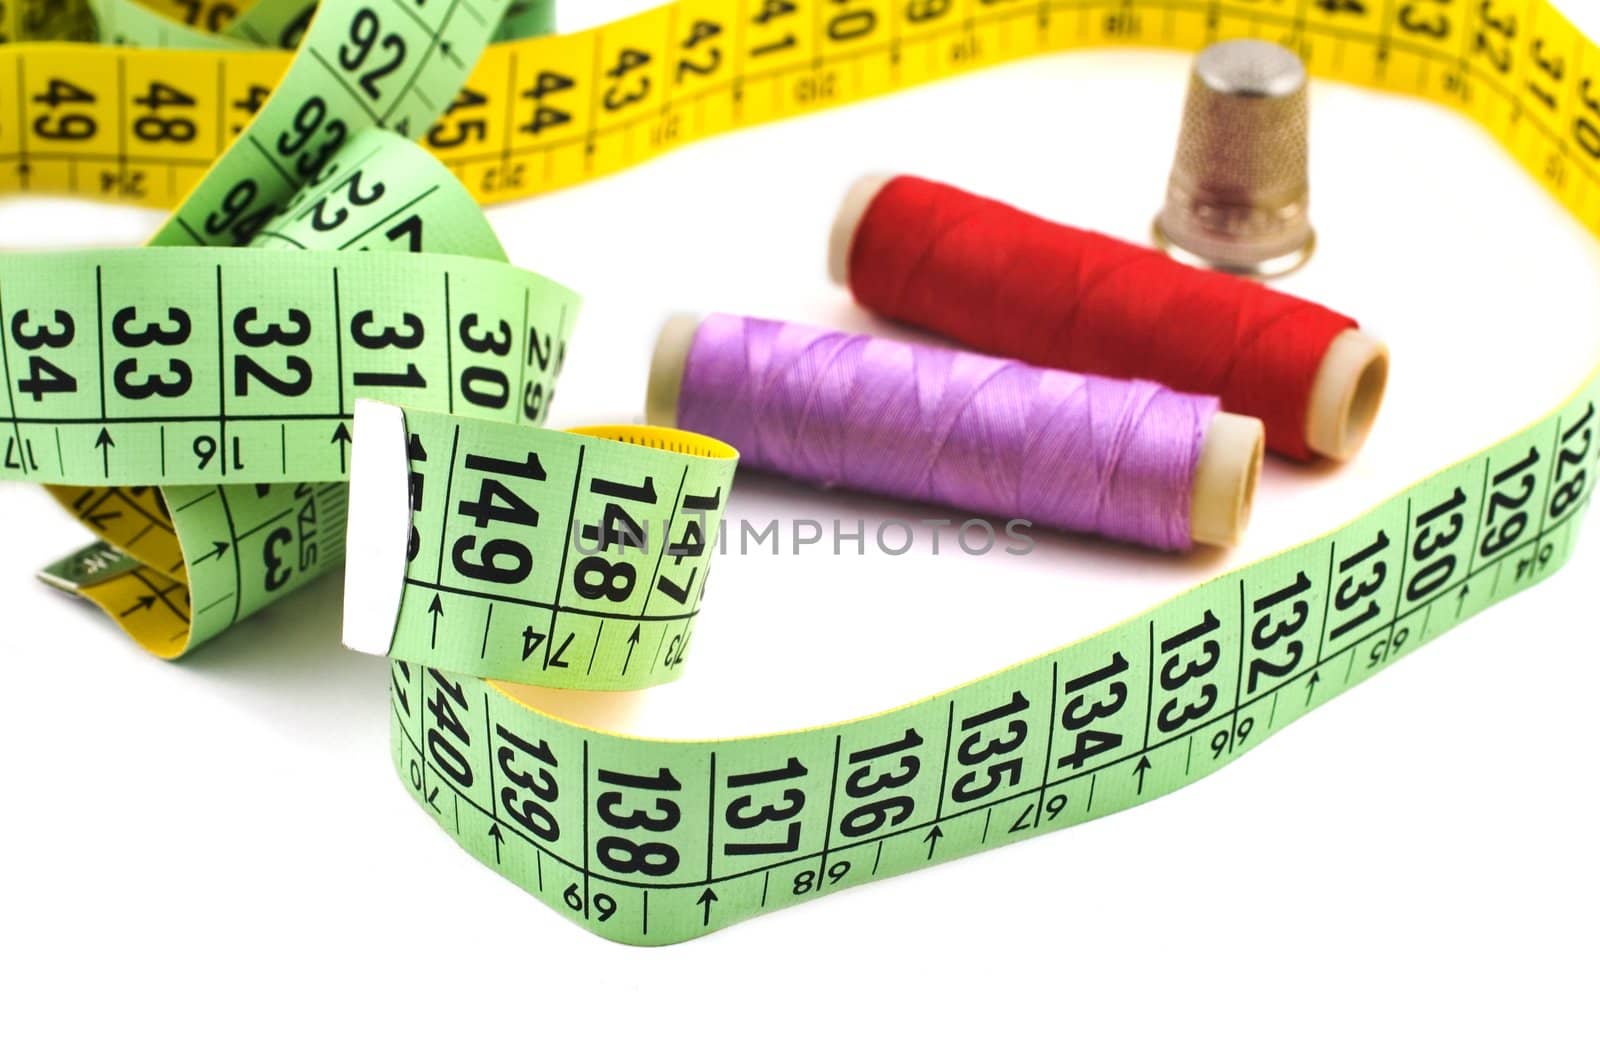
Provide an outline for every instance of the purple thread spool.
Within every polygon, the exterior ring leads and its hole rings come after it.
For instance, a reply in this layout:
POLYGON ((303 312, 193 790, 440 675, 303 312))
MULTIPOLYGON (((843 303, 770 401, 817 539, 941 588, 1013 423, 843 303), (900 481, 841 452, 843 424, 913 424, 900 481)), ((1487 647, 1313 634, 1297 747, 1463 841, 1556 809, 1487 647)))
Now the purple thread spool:
POLYGON ((739 450, 746 465, 810 482, 896 497, 1168 550, 1187 550, 1196 542, 1220 545, 1236 543, 1248 516, 1262 455, 1264 433, 1259 421, 1221 412, 1217 399, 1179 393, 1152 383, 1073 374, 987 356, 773 321, 718 314, 674 317, 662 330, 651 375, 649 418, 723 439, 739 450))

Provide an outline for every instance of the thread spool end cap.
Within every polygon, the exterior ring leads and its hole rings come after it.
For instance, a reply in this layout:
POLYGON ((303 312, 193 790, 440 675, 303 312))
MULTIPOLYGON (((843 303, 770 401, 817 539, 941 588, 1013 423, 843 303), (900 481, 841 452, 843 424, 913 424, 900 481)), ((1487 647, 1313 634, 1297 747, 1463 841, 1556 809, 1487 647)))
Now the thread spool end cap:
POLYGON ((1263 423, 1255 418, 1223 412, 1218 412, 1207 429, 1195 473, 1190 512, 1191 537, 1197 544, 1230 548, 1239 542, 1248 523, 1264 458, 1265 430, 1263 423))
POLYGON ((894 175, 882 173, 870 173, 857 179, 847 191, 836 215, 830 234, 828 252, 828 268, 830 279, 838 285, 849 287, 849 258, 855 235, 866 212, 880 191, 893 179, 894 175))
POLYGON ((702 320, 701 315, 690 312, 676 312, 665 320, 657 337, 649 373, 645 409, 647 424, 676 428, 678 407, 683 378, 692 345, 702 320))
POLYGON ((1318 454, 1341 461, 1349 460, 1361 449, 1375 421, 1386 390, 1389 372, 1389 350, 1383 342, 1359 330, 1351 329, 1339 334, 1330 345, 1314 381, 1307 414, 1306 435, 1308 447, 1318 454))

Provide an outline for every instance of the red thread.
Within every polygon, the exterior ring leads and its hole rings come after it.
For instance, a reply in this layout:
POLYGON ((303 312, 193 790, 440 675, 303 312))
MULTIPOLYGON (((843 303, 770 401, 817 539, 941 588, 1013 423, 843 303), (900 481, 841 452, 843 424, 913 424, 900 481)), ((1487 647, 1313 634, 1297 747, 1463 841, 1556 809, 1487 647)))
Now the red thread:
POLYGON ((1312 385, 1333 339, 1358 323, 1331 310, 1243 279, 1186 266, 1157 251, 1055 223, 942 184, 902 175, 885 185, 865 212, 849 250, 849 281, 856 300, 873 311, 943 334, 965 346, 1051 368, 1091 374, 1151 379, 1180 391, 1221 397, 1224 409, 1262 419, 1270 448, 1289 457, 1310 459, 1305 426, 1312 385))

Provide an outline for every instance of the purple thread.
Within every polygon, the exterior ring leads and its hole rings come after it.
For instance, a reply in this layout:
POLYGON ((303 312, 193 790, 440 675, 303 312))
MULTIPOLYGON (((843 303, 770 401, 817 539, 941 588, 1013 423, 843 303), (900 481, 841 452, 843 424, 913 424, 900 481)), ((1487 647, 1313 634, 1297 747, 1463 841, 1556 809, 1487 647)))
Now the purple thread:
POLYGON ((1191 488, 1206 428, 1220 407, 1218 399, 1179 393, 1154 383, 1074 374, 996 358, 761 319, 708 315, 697 331, 684 369, 677 424, 731 443, 747 465, 811 482, 944 505, 967 511, 1170 550, 1189 549, 1191 488))

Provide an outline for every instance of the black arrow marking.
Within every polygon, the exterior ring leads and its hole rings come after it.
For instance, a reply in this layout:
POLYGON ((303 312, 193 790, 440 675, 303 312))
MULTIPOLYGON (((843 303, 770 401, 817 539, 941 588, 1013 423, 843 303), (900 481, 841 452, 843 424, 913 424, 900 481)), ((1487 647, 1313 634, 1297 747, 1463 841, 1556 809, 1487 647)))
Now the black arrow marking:
POLYGON ((1317 686, 1321 681, 1320 671, 1314 671, 1308 682, 1306 705, 1309 706, 1311 701, 1314 697, 1314 693, 1317 686))
POLYGON ((352 441, 348 428, 342 421, 336 428, 329 442, 339 446, 341 472, 346 472, 346 448, 352 441))
POLYGON ((103 468, 103 474, 109 477, 109 449, 116 445, 106 428, 102 428, 93 445, 102 450, 103 468))
POLYGON ((1145 781, 1145 774, 1152 766, 1147 755, 1143 755, 1140 759, 1135 768, 1135 772, 1138 778, 1136 794, 1142 795, 1143 786, 1145 781))
POLYGON ((1459 620, 1463 612, 1465 603, 1470 593, 1470 583, 1464 584, 1463 585, 1458 595, 1458 605, 1456 617, 1459 620))
POLYGON ((139 597, 136 604, 123 611, 120 616, 124 618, 139 610, 143 609, 147 610, 153 607, 157 597, 153 595, 144 595, 139 597))
POLYGON ((439 793, 439 788, 436 786, 427 794, 426 799, 429 805, 437 813, 442 815, 442 811, 435 801, 439 793))
POLYGON ((709 926, 709 922, 712 904, 719 898, 708 885, 697 900, 697 904, 703 905, 703 926, 709 926))
POLYGON ((96 529, 103 532, 109 522, 121 517, 123 511, 114 511, 109 513, 100 513, 87 515, 85 519, 88 523, 92 524, 96 529))
POLYGON ((220 559, 227 551, 231 545, 223 541, 212 541, 213 545, 213 550, 195 560, 196 564, 202 561, 208 560, 214 557, 220 559))
POLYGON ((938 840, 944 836, 942 830, 936 823, 922 841, 928 842, 928 859, 932 860, 938 840))
POLYGON ((495 856, 497 865, 501 862, 501 848, 503 840, 503 836, 498 824, 496 823, 490 827, 488 834, 494 840, 495 846, 495 856))
POLYGON ((625 675, 631 662, 631 657, 640 639, 642 624, 636 624, 635 628, 628 639, 629 646, 625 660, 623 672, 625 675))
POLYGON ((440 595, 436 592, 428 609, 429 613, 433 615, 430 647, 436 647, 438 621, 444 612, 440 595))

